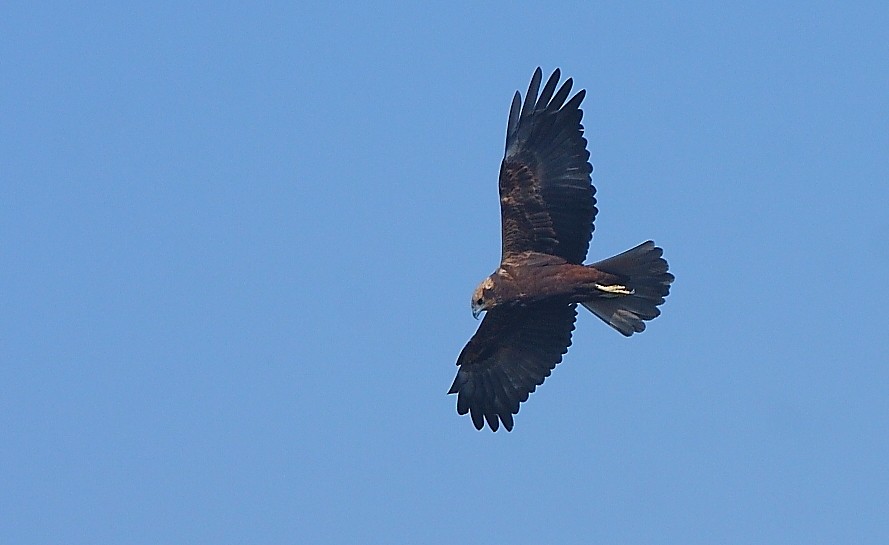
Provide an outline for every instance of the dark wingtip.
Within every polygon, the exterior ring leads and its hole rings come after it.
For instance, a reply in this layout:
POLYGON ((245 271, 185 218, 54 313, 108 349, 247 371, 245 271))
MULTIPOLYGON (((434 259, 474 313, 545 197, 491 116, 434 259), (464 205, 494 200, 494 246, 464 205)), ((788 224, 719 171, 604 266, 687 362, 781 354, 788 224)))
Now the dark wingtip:
POLYGON ((580 105, 585 97, 586 93, 586 89, 581 89, 566 103, 564 108, 567 110, 580 109, 580 105))
POLYGON ((493 413, 485 413, 485 418, 489 426, 493 432, 498 431, 500 423, 497 414, 493 413))
POLYGON ((453 394, 458 394, 462 383, 459 370, 450 388, 447 393, 448 395, 453 394))
POLYGON ((541 110, 547 108, 560 78, 560 70, 556 68, 545 84, 536 103, 535 110, 541 110))
POLYGON ((470 416, 474 426, 477 430, 481 430, 484 426, 484 416, 482 411, 478 407, 474 405, 470 405, 469 409, 470 416))
POLYGON ((525 116, 531 113, 536 102, 540 84, 542 77, 542 70, 538 66, 533 75, 527 91, 522 108, 522 112, 525 116))

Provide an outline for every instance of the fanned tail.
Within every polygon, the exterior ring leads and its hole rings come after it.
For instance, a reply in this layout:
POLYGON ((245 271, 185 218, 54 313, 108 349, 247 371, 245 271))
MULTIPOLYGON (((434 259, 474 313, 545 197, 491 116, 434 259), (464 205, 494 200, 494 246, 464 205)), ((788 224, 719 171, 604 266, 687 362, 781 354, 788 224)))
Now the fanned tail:
POLYGON ((644 321, 652 320, 660 314, 659 305, 663 304, 675 277, 668 272, 668 262, 662 258, 663 250, 655 245, 654 241, 647 241, 627 251, 588 266, 621 278, 621 286, 604 287, 602 296, 582 302, 583 306, 625 336, 644 331, 645 327, 644 321))

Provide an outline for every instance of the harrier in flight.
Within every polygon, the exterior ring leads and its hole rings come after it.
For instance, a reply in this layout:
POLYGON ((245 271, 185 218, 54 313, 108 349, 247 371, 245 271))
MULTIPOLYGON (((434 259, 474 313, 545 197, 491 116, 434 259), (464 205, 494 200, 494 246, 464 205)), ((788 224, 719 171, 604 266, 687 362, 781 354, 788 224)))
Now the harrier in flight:
POLYGON ((538 95, 543 73, 537 68, 523 102, 519 91, 513 98, 508 120, 505 155, 499 174, 502 238, 501 265, 476 288, 471 301, 472 314, 477 318, 482 311, 487 312, 476 333, 458 356, 459 371, 448 393, 457 394, 457 411, 461 416, 469 412, 474 426, 481 431, 485 422, 495 432, 501 424, 510 431, 520 405, 549 376, 570 345, 579 303, 626 337, 644 330, 646 321, 656 318, 674 279, 660 249, 650 240, 611 258, 584 266, 597 210, 580 105, 586 93, 583 89, 568 99, 573 83, 570 78, 556 90, 561 71, 555 70, 538 95))

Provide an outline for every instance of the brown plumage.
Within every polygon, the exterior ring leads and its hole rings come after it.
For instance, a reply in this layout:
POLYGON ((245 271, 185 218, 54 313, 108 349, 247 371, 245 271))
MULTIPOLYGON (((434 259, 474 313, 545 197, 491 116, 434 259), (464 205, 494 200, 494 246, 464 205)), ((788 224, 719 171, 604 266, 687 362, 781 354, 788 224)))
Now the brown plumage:
POLYGON ((501 206, 502 252, 500 267, 477 287, 471 303, 474 316, 486 310, 485 318, 458 358, 459 371, 449 392, 457 395, 458 414, 470 413, 475 428, 483 429, 485 420, 494 432, 502 425, 511 431, 518 408, 552 371, 569 348, 579 303, 625 336, 645 330, 645 321, 655 318, 674 278, 660 250, 651 240, 611 258, 584 266, 597 210, 595 190, 591 182, 591 167, 583 133, 581 103, 586 93, 583 89, 569 99, 573 80, 567 79, 557 91, 560 72, 556 69, 537 96, 543 73, 536 69, 523 103, 519 91, 515 94, 509 114, 505 156, 501 165, 499 184, 501 206))

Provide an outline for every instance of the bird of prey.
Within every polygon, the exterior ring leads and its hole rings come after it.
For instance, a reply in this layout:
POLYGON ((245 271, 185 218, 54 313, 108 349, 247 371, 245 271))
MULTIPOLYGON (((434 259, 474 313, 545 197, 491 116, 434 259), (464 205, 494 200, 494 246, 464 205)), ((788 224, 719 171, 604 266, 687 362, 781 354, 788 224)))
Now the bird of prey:
POLYGON ((536 68, 524 100, 517 90, 509 112, 505 153, 499 174, 502 250, 500 266, 475 289, 471 302, 473 316, 486 313, 477 331, 458 356, 458 373, 448 393, 457 395, 457 411, 461 416, 469 412, 474 426, 481 431, 485 422, 495 432, 501 424, 511 432, 519 407, 551 373, 569 348, 579 303, 617 331, 628 337, 645 329, 645 322, 658 316, 674 278, 662 256, 663 251, 650 240, 613 257, 584 266, 597 212, 596 201, 580 106, 586 91, 581 90, 568 99, 573 84, 570 77, 557 89, 561 71, 556 69, 538 94, 542 78, 541 68, 536 68))

